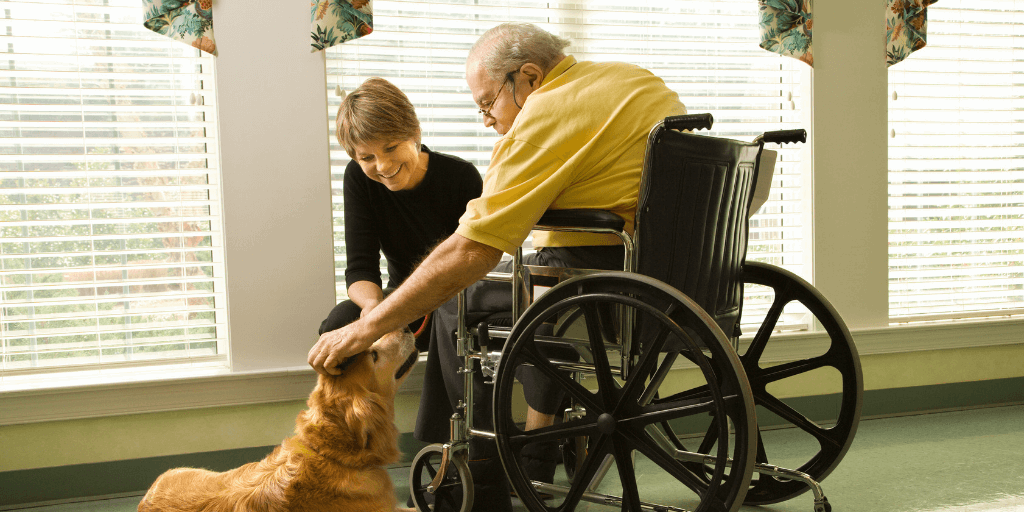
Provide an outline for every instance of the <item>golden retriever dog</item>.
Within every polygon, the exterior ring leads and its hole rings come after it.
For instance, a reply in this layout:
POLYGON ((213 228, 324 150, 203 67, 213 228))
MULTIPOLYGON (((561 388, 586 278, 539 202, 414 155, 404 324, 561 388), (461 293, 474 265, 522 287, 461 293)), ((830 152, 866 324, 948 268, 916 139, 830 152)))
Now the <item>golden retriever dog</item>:
POLYGON ((340 376, 320 376, 307 402, 308 409, 298 415, 294 436, 287 439, 263 460, 222 473, 190 468, 171 469, 158 477, 138 506, 138 512, 290 512, 294 511, 393 512, 397 507, 392 484, 385 466, 398 461, 400 456, 397 444, 398 431, 394 424, 394 399, 396 391, 415 364, 418 356, 413 336, 407 329, 385 335, 367 350, 345 361, 340 376))

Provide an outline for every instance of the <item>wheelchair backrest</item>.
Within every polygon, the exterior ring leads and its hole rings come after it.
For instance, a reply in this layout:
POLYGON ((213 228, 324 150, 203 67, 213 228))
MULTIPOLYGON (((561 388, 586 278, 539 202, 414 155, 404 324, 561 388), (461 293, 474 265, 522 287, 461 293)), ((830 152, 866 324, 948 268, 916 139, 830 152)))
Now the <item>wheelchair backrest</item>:
POLYGON ((638 272, 670 284, 690 297, 712 316, 727 336, 738 336, 743 290, 739 276, 746 254, 748 227, 747 221, 761 145, 675 131, 659 126, 651 133, 646 154, 636 215, 635 236, 638 272))

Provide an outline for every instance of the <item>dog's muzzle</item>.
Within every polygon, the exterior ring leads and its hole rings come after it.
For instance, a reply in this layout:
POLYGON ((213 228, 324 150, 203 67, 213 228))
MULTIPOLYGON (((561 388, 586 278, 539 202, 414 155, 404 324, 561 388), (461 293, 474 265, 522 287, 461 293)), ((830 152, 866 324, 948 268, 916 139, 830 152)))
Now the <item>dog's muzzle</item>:
POLYGON ((413 350, 403 364, 400 366, 395 375, 396 380, 400 379, 408 373, 417 361, 419 353, 415 350, 413 350))

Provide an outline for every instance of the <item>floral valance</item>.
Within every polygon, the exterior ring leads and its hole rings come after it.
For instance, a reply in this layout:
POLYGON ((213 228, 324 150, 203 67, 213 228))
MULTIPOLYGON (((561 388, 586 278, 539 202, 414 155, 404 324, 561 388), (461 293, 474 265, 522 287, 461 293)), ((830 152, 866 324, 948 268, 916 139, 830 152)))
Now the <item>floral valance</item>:
POLYGON ((887 65, 891 66, 906 59, 911 53, 926 46, 927 7, 938 0, 888 0, 888 8, 886 12, 886 57, 887 65))
POLYGON ((764 49, 781 55, 795 58, 813 66, 813 56, 811 44, 813 19, 810 0, 759 0, 760 29, 761 37, 760 47, 764 49))
MULTIPOLYGON (((759 21, 761 38, 760 46, 766 50, 786 56, 793 57, 813 66, 812 39, 812 30, 813 20, 811 0, 758 0, 760 17, 759 21)), ((926 46, 927 7, 938 0, 886 0, 886 62, 889 67, 907 58, 913 52, 926 46)))
POLYGON ((372 0, 311 0, 311 51, 315 52, 368 34, 372 32, 372 0))
POLYGON ((213 32, 212 22, 213 18, 212 5, 213 0, 142 0, 144 12, 144 26, 153 31, 179 41, 183 42, 210 54, 217 55, 217 50, 213 32))

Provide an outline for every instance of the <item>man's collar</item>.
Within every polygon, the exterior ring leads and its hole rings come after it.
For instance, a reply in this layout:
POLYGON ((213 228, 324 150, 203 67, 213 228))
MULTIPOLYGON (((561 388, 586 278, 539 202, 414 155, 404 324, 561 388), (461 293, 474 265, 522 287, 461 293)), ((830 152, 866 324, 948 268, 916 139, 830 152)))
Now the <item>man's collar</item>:
POLYGON ((567 70, 577 62, 575 58, 571 55, 569 55, 562 59, 551 71, 546 74, 544 79, 542 82, 542 86, 555 79, 567 70))

